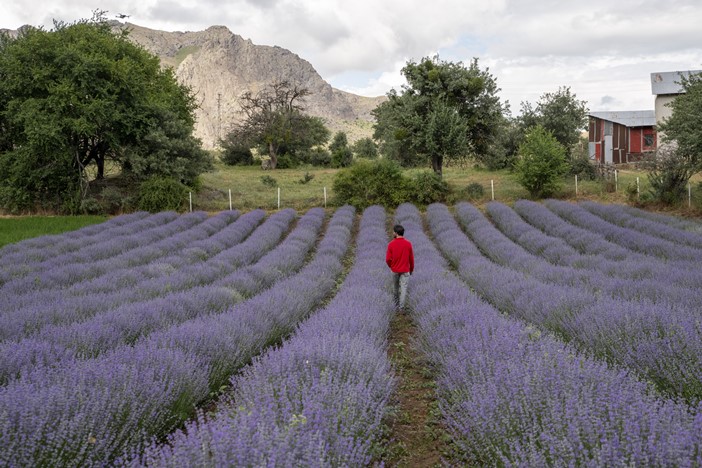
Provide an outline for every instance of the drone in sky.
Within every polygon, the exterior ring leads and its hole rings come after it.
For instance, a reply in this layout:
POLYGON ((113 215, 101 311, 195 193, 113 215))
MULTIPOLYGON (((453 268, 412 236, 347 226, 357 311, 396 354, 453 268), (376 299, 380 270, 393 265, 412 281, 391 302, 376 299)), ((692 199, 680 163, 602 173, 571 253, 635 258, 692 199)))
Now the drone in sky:
POLYGON ((131 15, 121 14, 122 13, 115 15, 117 18, 122 19, 129 18, 130 16, 131 15))

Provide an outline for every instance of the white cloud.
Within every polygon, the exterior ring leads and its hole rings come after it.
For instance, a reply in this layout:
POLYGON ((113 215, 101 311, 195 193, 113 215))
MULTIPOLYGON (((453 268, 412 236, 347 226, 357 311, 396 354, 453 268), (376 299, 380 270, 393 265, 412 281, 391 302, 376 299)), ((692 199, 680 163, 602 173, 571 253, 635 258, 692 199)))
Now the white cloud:
MULTIPOLYGON (((443 59, 468 62, 474 57, 479 57, 481 67, 488 66, 502 89, 502 96, 510 101, 513 112, 518 110, 520 101, 536 101, 541 94, 565 85, 589 103, 591 110, 605 110, 598 106, 621 106, 621 110, 653 108, 653 98, 650 92, 649 73, 656 71, 702 68, 702 5, 695 0, 673 0, 663 3, 650 0, 592 0, 586 3, 567 0, 464 0, 409 1, 405 0, 233 0, 225 3, 213 0, 104 0, 101 6, 112 19, 116 13, 131 14, 129 21, 142 26, 171 31, 203 30, 212 25, 225 25, 233 32, 260 44, 277 45, 290 50, 311 63, 324 78, 340 88, 363 95, 381 95, 405 82, 399 71, 408 59, 418 59, 438 51, 443 59)), ((52 17, 66 21, 90 17, 95 5, 87 0, 35 0, 31 9, 16 2, 3 2, 0 6, 0 27, 16 28, 23 24, 51 26, 52 17)))

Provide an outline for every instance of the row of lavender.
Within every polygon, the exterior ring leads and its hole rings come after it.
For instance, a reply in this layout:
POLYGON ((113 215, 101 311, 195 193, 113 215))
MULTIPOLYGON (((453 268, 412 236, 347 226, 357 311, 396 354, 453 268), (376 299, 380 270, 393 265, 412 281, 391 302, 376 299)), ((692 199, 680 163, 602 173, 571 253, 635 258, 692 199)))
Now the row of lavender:
MULTIPOLYGON (((239 302, 245 296, 249 297, 301 268, 307 255, 314 245, 325 217, 324 211, 319 208, 311 210, 301 218, 293 232, 288 235, 284 241, 251 266, 234 270, 216 282, 163 295, 155 299, 132 302, 112 308, 93 302, 100 312, 90 318, 83 314, 78 321, 75 312, 63 307, 50 307, 51 314, 40 315, 42 311, 37 308, 38 316, 46 321, 46 315, 55 316, 62 323, 45 326, 31 337, 0 343, 0 382, 7 382, 40 365, 45 366, 65 365, 66 361, 94 357, 125 344, 133 343, 151 333, 168 328, 197 317, 221 312, 239 302)), ((257 235, 236 246, 233 251, 250 251, 260 255, 268 242, 278 238, 287 226, 292 213, 281 212, 274 215, 256 231, 257 235)), ((131 291, 122 291, 122 295, 131 295, 131 291)), ((137 288, 145 288, 142 282, 137 288)), ((230 270, 237 264, 232 262, 230 270)), ((28 323, 17 319, 21 323, 28 323)))
MULTIPOLYGON (((71 284, 65 281, 55 285, 44 284, 27 285, 15 294, 8 290, 0 299, 0 310, 6 311, 0 317, 1 323, 0 340, 30 336, 47 324, 65 324, 86 319, 101 311, 105 311, 125 303, 134 302, 155 296, 159 290, 151 291, 143 287, 134 287, 146 279, 167 278, 162 283, 161 289, 172 281, 172 275, 203 263, 202 257, 216 258, 219 253, 242 250, 241 244, 265 218, 263 211, 253 211, 236 220, 228 214, 215 216, 200 224, 157 242, 152 251, 159 253, 150 256, 140 268, 118 267, 120 259, 132 255, 129 249, 114 257, 114 267, 107 266, 107 271, 71 284)), ((267 224, 280 224, 279 233, 295 216, 291 211, 282 219, 274 221, 269 220, 267 224)), ((143 252, 137 250, 135 259, 143 257, 143 252)), ((259 244, 258 246, 250 245, 250 250, 267 245, 259 244)), ((64 268, 60 266, 55 269, 60 273, 64 268)), ((107 259, 101 263, 109 263, 111 259, 107 259)), ((53 270, 47 270, 46 274, 51 274, 53 270)), ((90 264, 84 264, 86 268, 90 268, 90 264)))
MULTIPOLYGON (((694 291, 679 290, 672 286, 659 285, 658 293, 663 294, 670 290, 680 295, 678 299, 663 297, 654 301, 650 297, 637 299, 635 294, 615 294, 628 298, 613 297, 614 290, 605 288, 606 282, 599 284, 604 289, 597 289, 596 274, 590 284, 568 284, 568 269, 539 265, 532 270, 527 266, 538 263, 532 257, 520 251, 518 246, 506 242, 477 209, 467 204, 459 204, 455 210, 464 227, 486 252, 506 265, 502 266, 485 257, 466 235, 457 230, 460 241, 452 243, 451 247, 463 246, 460 251, 446 253, 458 264, 459 272, 471 286, 499 309, 555 332, 604 358, 627 366, 654 382, 660 390, 693 402, 702 398, 702 330, 695 309, 685 304, 684 298, 693 298, 694 291), (564 275, 564 281, 558 281, 556 273, 564 275), (492 242, 500 251, 499 256, 492 247, 492 242)), ((575 277, 588 277, 583 269, 575 277)), ((621 289, 632 287, 626 282, 621 282, 621 289)), ((647 287, 641 287, 636 290, 641 295, 647 287)), ((446 207, 433 207, 431 211, 446 207)))
MULTIPOLYGON (((166 224, 175 222, 181 218, 174 212, 164 212, 143 217, 141 213, 120 216, 101 224, 90 226, 76 231, 55 236, 45 236, 35 239, 30 239, 14 245, 4 247, 1 252, 2 266, 0 272, 0 285, 14 278, 21 277, 36 271, 42 271, 46 266, 59 265, 80 259, 79 251, 91 251, 102 255, 100 246, 106 241, 113 239, 112 247, 120 248, 118 243, 121 239, 128 244, 138 245, 137 235, 141 232, 157 231, 166 224)), ((188 216, 185 222, 200 216, 196 214, 188 216)))
MULTIPOLYGON (((410 303, 420 331, 425 354, 436 370, 440 409, 461 461, 469 464, 517 466, 699 466, 702 461, 702 410, 691 411, 687 405, 659 398, 649 387, 624 371, 612 368, 573 347, 564 344, 528 325, 507 317, 472 293, 468 286, 449 271, 447 263, 422 231, 421 219, 415 207, 402 205, 395 216, 407 229, 407 236, 414 244, 418 267, 410 282, 410 303)), ((474 267, 480 252, 467 239, 446 207, 434 205, 427 212, 428 223, 436 243, 457 265, 461 276, 474 267)))
POLYGON ((372 461, 372 448, 381 438, 381 423, 393 385, 392 373, 385 349, 390 318, 394 310, 389 284, 390 274, 383 260, 387 237, 384 228, 386 217, 381 207, 371 207, 365 211, 357 238, 356 257, 351 270, 331 303, 302 324, 291 339, 258 359, 242 374, 232 380, 233 398, 219 404, 215 415, 202 415, 172 436, 165 445, 155 444, 142 454, 137 454, 128 464, 138 466, 366 466, 372 461))
POLYGON ((543 258, 553 264, 582 269, 597 271, 608 277, 653 280, 689 288, 702 288, 702 273, 699 268, 693 269, 683 268, 678 264, 671 265, 663 262, 658 258, 637 253, 606 240, 600 235, 575 226, 562 219, 543 205, 535 202, 521 200, 516 203, 513 209, 496 202, 488 204, 487 211, 492 220, 505 235, 528 251, 543 258))
MULTIPOLYGON (((288 271, 284 262, 292 256, 299 259, 305 252, 291 234, 290 248, 271 257, 271 263, 249 271, 254 283, 260 274, 278 281, 277 286, 220 312, 201 305, 199 313, 177 325, 171 324, 167 307, 162 312, 163 326, 139 333, 132 346, 115 341, 112 349, 102 350, 96 358, 73 355, 59 365, 31 367, 0 389, 0 443, 3 447, 0 462, 11 465, 83 465, 102 464, 120 455, 125 449, 143 447, 152 437, 167 434, 192 412, 193 405, 203 400, 255 355, 283 335, 290 332, 297 322, 332 290, 342 266, 341 259, 348 245, 354 216, 352 208, 342 208, 335 213, 313 261, 299 273, 287 279, 275 273, 288 271)), ((323 213, 318 209, 307 214, 319 226, 323 213)), ((314 238, 319 229, 311 229, 314 238)))

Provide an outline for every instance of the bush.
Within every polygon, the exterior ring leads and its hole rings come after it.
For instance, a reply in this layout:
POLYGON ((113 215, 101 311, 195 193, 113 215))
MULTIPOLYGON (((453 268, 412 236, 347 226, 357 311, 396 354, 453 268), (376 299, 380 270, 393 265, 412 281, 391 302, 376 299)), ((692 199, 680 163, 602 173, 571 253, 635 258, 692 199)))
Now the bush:
POLYGON ((172 210, 178 211, 184 208, 188 195, 188 188, 177 180, 170 178, 154 177, 142 183, 140 187, 138 201, 138 209, 153 212, 172 210))
POLYGON ((350 204, 360 209, 377 204, 392 208, 408 200, 412 186, 411 181, 404 177, 398 163, 386 159, 357 161, 350 167, 339 171, 335 176, 333 183, 333 188, 337 203, 342 204, 350 204))
POLYGON ((349 147, 345 147, 343 148, 339 148, 332 152, 331 159, 331 166, 335 168, 343 168, 351 166, 353 162, 353 153, 349 147))
POLYGON ((519 159, 515 166, 515 173, 520 184, 529 192, 532 197, 547 197, 553 194, 560 188, 562 177, 568 170, 568 165, 566 159, 566 150, 551 134, 541 126, 535 126, 528 132, 523 143, 519 147, 519 159))
POLYGON ((100 193, 101 204, 104 212, 113 215, 120 213, 125 209, 128 203, 128 198, 116 188, 112 187, 105 187, 100 193))
POLYGON ((298 162, 293 155, 287 153, 279 155, 277 160, 276 167, 278 169, 289 169, 294 168, 298 166, 298 162))
POLYGON ((80 208, 81 214, 92 215, 104 214, 105 212, 104 208, 96 198, 91 197, 87 197, 81 201, 80 208))
POLYGON ((261 176, 260 179, 262 184, 268 187, 272 187, 273 188, 278 186, 278 183, 276 179, 268 175, 264 175, 266 176, 261 176))
POLYGON ((590 161, 586 154, 585 157, 579 156, 570 158, 570 175, 574 176, 577 175, 580 180, 597 180, 597 173, 596 168, 590 161))
POLYGON ((331 154, 326 148, 320 147, 316 147, 301 153, 299 159, 303 162, 315 166, 329 167, 331 164, 331 154))
POLYGON ((254 161, 253 155, 251 150, 249 147, 242 145, 224 145, 220 158, 222 162, 230 166, 239 165, 253 165, 254 161))
POLYGON ((302 178, 298 180, 298 183, 303 185, 308 183, 315 178, 315 174, 311 174, 307 171, 306 171, 302 178))
POLYGON ((480 183, 475 182, 468 184, 464 191, 465 195, 468 200, 476 200, 481 199, 484 195, 485 191, 483 186, 480 183))
POLYGON ((352 147, 353 152, 357 158, 376 159, 378 156, 378 148, 376 144, 371 138, 367 137, 357 140, 352 147))
POLYGON ((671 205, 681 202, 687 195, 687 185, 691 177, 699 170, 699 166, 695 163, 694 159, 683 153, 673 144, 667 144, 657 150, 655 157, 642 161, 642 167, 648 170, 648 178, 650 185, 650 195, 656 201, 671 205))
POLYGON ((412 198, 414 202, 423 205, 427 205, 438 202, 445 202, 451 190, 446 182, 434 172, 424 171, 415 175, 412 179, 412 198))

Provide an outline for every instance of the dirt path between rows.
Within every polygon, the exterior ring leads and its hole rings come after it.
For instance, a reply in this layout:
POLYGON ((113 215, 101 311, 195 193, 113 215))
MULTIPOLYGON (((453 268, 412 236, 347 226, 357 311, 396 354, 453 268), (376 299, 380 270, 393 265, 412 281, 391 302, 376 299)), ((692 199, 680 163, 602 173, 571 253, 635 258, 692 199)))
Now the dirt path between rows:
POLYGON ((390 423, 390 432, 391 444, 386 464, 395 467, 427 467, 442 466, 442 455, 447 452, 443 432, 436 419, 435 384, 421 355, 416 349, 415 342, 418 332, 416 326, 407 314, 396 314, 391 323, 388 353, 397 370, 398 385, 393 403, 398 410, 390 423))

